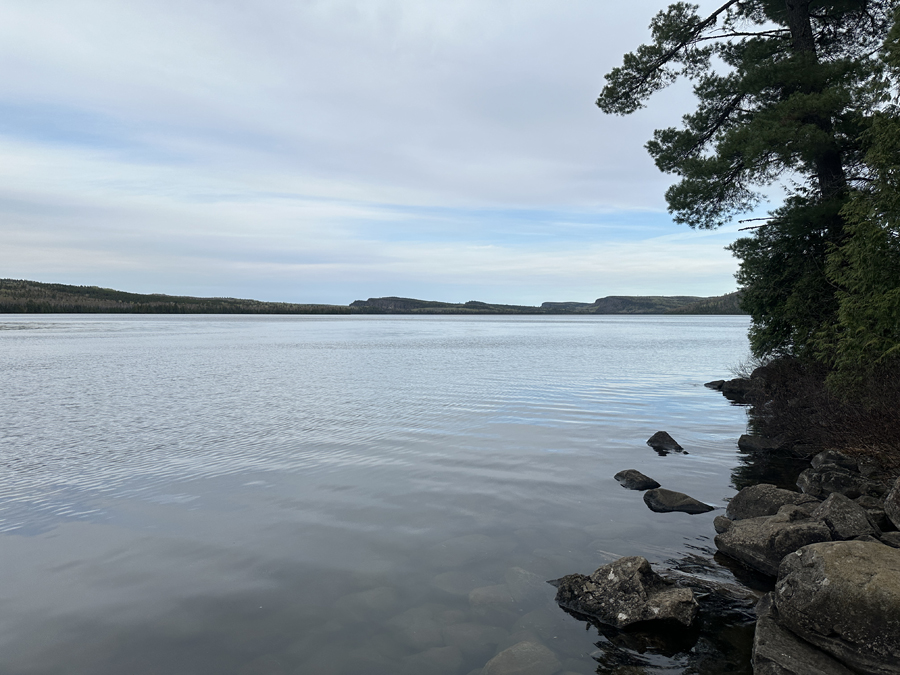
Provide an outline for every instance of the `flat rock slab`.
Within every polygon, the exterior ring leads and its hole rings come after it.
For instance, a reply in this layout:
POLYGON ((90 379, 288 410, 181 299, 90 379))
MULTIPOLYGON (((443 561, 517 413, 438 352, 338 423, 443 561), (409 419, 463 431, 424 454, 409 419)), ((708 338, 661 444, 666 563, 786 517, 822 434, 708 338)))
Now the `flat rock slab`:
POLYGON ((562 607, 595 618, 600 622, 620 629, 633 624, 648 621, 673 621, 689 627, 697 616, 698 605, 690 589, 677 587, 654 572, 645 558, 637 556, 623 558, 599 568, 589 576, 577 574, 568 575, 558 580, 556 602, 562 607))
POLYGON ((740 520, 775 515, 783 505, 806 505, 810 512, 818 506, 820 501, 813 496, 780 488, 770 484, 761 483, 740 490, 730 501, 726 510, 726 516, 732 520, 740 520))
POLYGON ((562 665, 553 652, 539 643, 528 641, 518 643, 499 653, 486 664, 482 671, 482 675, 551 675, 561 669, 562 665))
POLYGON ((828 653, 857 672, 884 675, 900 674, 900 550, 878 543, 844 541, 809 545, 785 558, 781 566, 774 596, 780 623, 802 638, 828 653))
POLYGON ((659 488, 660 484, 656 481, 640 472, 634 469, 627 469, 615 474, 614 479, 619 482, 621 486, 627 489, 641 491, 650 489, 659 488))
POLYGON ((652 448, 658 452, 683 452, 683 448, 665 431, 657 431, 647 440, 647 444, 652 448))
POLYGON ((772 594, 766 594, 757 604, 757 621, 754 637, 752 658, 754 675, 855 675, 851 671, 839 662, 795 635, 779 624, 777 610, 774 605, 772 594))
POLYGON ((831 532, 825 523, 809 519, 808 514, 795 505, 782 506, 777 515, 733 521, 726 531, 717 535, 714 540, 719 551, 762 573, 773 577, 777 576, 782 559, 787 555, 809 544, 831 541, 831 532))
POLYGON ((652 511, 661 513, 672 512, 684 512, 692 515, 712 511, 715 507, 709 505, 699 501, 683 493, 673 491, 662 488, 657 488, 645 492, 643 498, 645 503, 652 511))

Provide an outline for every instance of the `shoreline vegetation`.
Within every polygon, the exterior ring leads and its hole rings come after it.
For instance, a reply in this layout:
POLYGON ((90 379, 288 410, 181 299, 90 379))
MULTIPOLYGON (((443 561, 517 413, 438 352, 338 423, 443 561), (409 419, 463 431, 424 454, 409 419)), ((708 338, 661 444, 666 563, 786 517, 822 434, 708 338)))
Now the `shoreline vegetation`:
POLYGON ((302 304, 231 298, 211 298, 132 293, 93 286, 79 286, 0 278, 0 313, 92 313, 141 314, 265 314, 288 315, 319 314, 427 314, 499 315, 675 314, 690 315, 736 315, 747 314, 740 307, 740 292, 707 298, 694 296, 606 296, 591 303, 571 302, 545 302, 540 306, 503 305, 472 301, 464 303, 451 303, 394 297, 375 298, 353 301, 350 305, 302 304))

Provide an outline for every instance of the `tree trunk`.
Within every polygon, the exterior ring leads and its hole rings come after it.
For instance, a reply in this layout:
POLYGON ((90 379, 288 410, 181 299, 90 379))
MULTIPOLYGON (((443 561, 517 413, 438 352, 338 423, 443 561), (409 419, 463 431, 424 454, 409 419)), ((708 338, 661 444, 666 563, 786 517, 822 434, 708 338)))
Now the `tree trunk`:
MULTIPOLYGON (((835 197, 846 189, 846 176, 844 171, 841 153, 834 135, 833 125, 830 119, 820 115, 815 115, 809 121, 817 126, 831 137, 832 141, 818 153, 814 159, 814 166, 820 193, 824 199, 835 197)), ((813 67, 818 66, 818 60, 814 35, 809 12, 810 0, 785 0, 789 28, 792 40, 792 49, 796 54, 805 56, 813 67)), ((805 93, 819 93, 816 91, 810 90, 805 93)))

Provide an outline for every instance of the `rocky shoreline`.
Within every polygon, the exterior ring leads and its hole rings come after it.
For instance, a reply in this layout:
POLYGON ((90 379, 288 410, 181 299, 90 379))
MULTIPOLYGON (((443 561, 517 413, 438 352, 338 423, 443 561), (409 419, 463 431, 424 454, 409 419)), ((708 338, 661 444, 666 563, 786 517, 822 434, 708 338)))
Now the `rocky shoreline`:
MULTIPOLYGON (((562 609, 595 625, 602 634, 637 644, 638 653, 668 643, 694 644, 699 630, 698 615, 746 611, 755 609, 751 672, 762 675, 803 675, 817 673, 862 673, 876 675, 900 674, 900 477, 888 475, 873 457, 851 457, 833 450, 757 435, 744 435, 739 442, 740 450, 764 461, 782 457, 805 464, 793 490, 760 481, 742 488, 730 501, 724 514, 714 518, 715 546, 733 564, 770 581, 764 594, 677 574, 677 569, 656 573, 643 557, 626 557, 605 565, 590 575, 571 574, 550 583, 557 587, 556 602, 562 609)), ((667 488, 633 468, 614 476, 624 488, 643 491, 645 504, 653 511, 709 512, 715 508, 667 488)), ((765 367, 748 377, 706 383, 735 403, 765 407, 765 367)), ((660 454, 684 450, 667 432, 657 432, 647 442, 660 454)))

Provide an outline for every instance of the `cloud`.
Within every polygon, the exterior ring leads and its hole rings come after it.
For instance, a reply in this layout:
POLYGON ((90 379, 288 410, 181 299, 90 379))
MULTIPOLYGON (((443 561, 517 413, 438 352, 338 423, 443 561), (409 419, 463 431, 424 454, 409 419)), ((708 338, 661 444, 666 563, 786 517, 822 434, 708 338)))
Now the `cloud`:
POLYGON ((242 295, 281 300, 347 302, 361 295, 395 294, 517 302, 593 298, 605 287, 620 292, 713 294, 733 289, 734 262, 720 249, 735 233, 664 241, 665 233, 680 231, 666 219, 661 194, 670 180, 656 171, 642 147, 654 127, 676 123, 671 111, 691 108, 683 87, 665 93, 653 107, 629 118, 606 118, 592 105, 606 72, 643 39, 658 2, 611 3, 522 0, 334 0, 231 2, 161 0, 157 2, 11 2, 0 27, 0 234, 8 244, 0 252, 2 276, 121 286, 131 290, 242 295))

